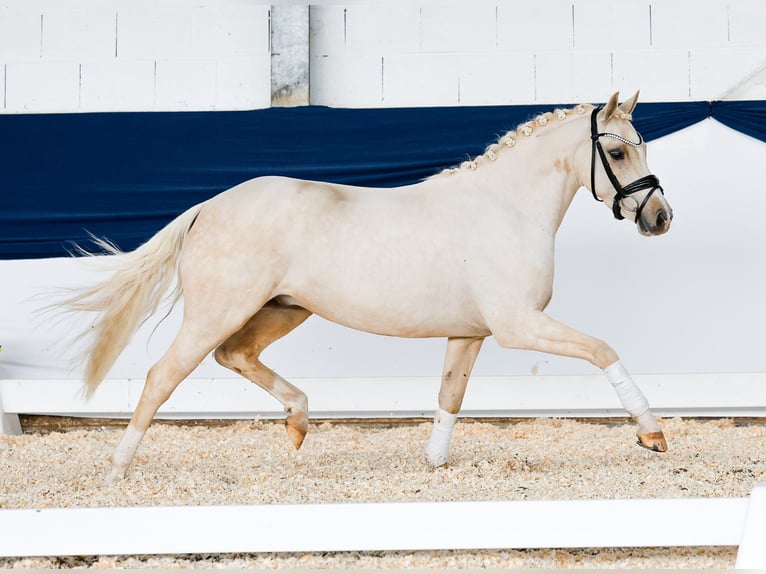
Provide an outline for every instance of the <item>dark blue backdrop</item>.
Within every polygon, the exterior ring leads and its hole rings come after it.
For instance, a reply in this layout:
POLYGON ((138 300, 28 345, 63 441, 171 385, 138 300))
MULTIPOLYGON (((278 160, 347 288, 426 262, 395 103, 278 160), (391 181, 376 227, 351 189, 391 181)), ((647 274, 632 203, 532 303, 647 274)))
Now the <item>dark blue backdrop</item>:
MULTIPOLYGON (((238 112, 167 112, 12 115, 0 115, 0 259, 63 256, 72 242, 88 245, 88 232, 108 238, 124 249, 135 248, 183 210, 249 178, 270 174, 370 186, 393 186, 412 183, 477 154, 506 131, 554 106, 476 107, 379 109, 337 109, 318 107, 280 108, 238 112)), ((766 102, 730 102, 640 103, 634 115, 634 124, 648 141, 711 117, 745 133, 766 141, 766 102)))

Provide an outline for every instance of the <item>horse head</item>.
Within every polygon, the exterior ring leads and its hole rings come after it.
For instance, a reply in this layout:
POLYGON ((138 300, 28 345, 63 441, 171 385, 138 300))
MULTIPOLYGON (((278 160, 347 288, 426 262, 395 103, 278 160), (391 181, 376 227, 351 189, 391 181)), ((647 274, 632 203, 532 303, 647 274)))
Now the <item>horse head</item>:
POLYGON ((581 181, 588 181, 587 186, 597 201, 602 201, 611 208, 615 218, 633 221, 642 235, 659 235, 668 231, 673 215, 657 177, 650 173, 646 160, 646 144, 630 122, 638 97, 637 93, 622 104, 618 103, 619 93, 615 93, 605 106, 595 108, 591 114, 590 126, 591 130, 590 157, 587 161, 584 153, 580 154, 581 181), (587 177, 584 170, 589 170, 587 177))

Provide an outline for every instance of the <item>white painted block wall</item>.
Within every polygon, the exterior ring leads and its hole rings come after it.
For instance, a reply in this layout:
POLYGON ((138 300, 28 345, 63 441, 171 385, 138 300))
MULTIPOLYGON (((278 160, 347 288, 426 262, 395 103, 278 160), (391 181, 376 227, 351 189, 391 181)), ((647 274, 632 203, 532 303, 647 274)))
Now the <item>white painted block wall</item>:
POLYGON ((5 113, 241 109, 270 106, 269 6, 243 0, 204 0, 196 2, 136 0, 74 0, 67 2, 48 0, 6 0, 0 3, 0 72, 2 92, 2 109, 5 113))
POLYGON ((335 106, 470 105, 603 101, 611 91, 641 89, 644 101, 716 99, 723 97, 760 98, 766 95, 766 33, 766 2, 751 0, 539 0, 527 2, 481 3, 415 6, 403 3, 389 6, 312 6, 312 103, 335 106))
MULTIPOLYGON (((353 107, 516 104, 603 101, 610 91, 641 89, 644 101, 766 97, 766 1, 756 0, 533 0, 496 3, 418 3, 402 2, 311 6, 311 98, 312 104, 353 107)), ((1 0, 0 5, 0 111, 8 113, 94 111, 251 109, 270 106, 269 5, 253 0, 69 0, 1 0)))

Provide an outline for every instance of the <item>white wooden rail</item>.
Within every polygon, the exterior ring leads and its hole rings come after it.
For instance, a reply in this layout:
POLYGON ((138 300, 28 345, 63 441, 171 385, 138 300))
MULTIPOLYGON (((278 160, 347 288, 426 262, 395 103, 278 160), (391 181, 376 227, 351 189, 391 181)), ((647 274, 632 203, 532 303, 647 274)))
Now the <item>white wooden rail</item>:
MULTIPOLYGON (((0 556, 221 553, 256 552, 598 547, 739 546, 737 568, 766 570, 766 484, 756 486, 748 499, 674 499, 291 505, 200 507, 104 508, 0 510, 0 556), (321 529, 307 529, 303 535, 288 527, 296 523, 324 524, 321 529)), ((541 377, 481 377, 472 381, 462 412, 464 416, 553 416, 604 417, 625 415, 609 385, 599 376, 541 377)), ((396 379, 306 379, 294 381, 309 395, 312 418, 432 416, 439 384, 438 378, 396 379)), ((635 377, 660 416, 766 416, 766 374, 748 374, 639 376, 635 377)), ((4 380, 0 384, 0 432, 19 432, 18 414, 47 414, 93 417, 129 417, 144 385, 142 380, 106 380, 91 402, 83 402, 78 380, 33 381, 4 380)), ((283 418, 282 406, 250 383, 237 379, 192 379, 185 381, 159 413, 163 418, 283 418)))
MULTIPOLYGON (((626 415, 611 387, 602 375, 575 376, 479 377, 470 382, 461 415, 472 417, 609 417, 626 415)), ((439 385, 439 378, 399 378, 299 379, 291 381, 308 394, 311 418, 404 418, 433 416, 439 385)), ((738 374, 640 375, 635 376, 638 385, 643 389, 655 413, 662 416, 766 417, 766 373, 738 374)), ((61 415, 84 417, 128 418, 137 404, 144 381, 140 379, 106 379, 90 402, 83 401, 81 383, 77 380, 0 380, 0 432, 18 432, 18 414, 61 415)), ((281 405, 261 389, 243 379, 189 379, 184 381, 158 413, 158 417, 167 419, 220 418, 280 418, 285 416, 281 405)))
POLYGON ((340 551, 610 547, 739 546, 736 568, 751 569, 766 568, 766 546, 763 542, 766 525, 766 484, 756 486, 748 499, 668 499, 411 503, 176 507, 145 507, 0 510, 0 556, 138 555, 163 554, 340 551), (294 529, 294 524, 322 524, 321 528, 294 529))

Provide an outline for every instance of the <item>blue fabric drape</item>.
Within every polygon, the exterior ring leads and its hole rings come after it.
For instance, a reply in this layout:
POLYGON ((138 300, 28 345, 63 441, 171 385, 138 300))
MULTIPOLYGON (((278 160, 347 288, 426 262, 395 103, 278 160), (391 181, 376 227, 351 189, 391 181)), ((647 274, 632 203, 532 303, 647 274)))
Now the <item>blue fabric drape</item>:
MULTIPOLYGON (((554 106, 519 106, 379 109, 337 109, 318 107, 280 108, 238 112, 164 112, 18 115, 0 115, 0 259, 62 256, 73 242, 88 246, 88 233, 107 237, 123 249, 135 248, 186 208, 241 182, 260 175, 277 174, 301 178, 378 187, 410 184, 477 154, 506 131, 554 106)), ((643 103, 636 110, 634 123, 647 141, 679 130, 712 115, 729 126, 766 141, 766 102, 686 102, 682 103, 643 103)))
POLYGON ((711 103, 711 117, 731 128, 762 141, 766 141, 766 101, 717 101, 711 103))

